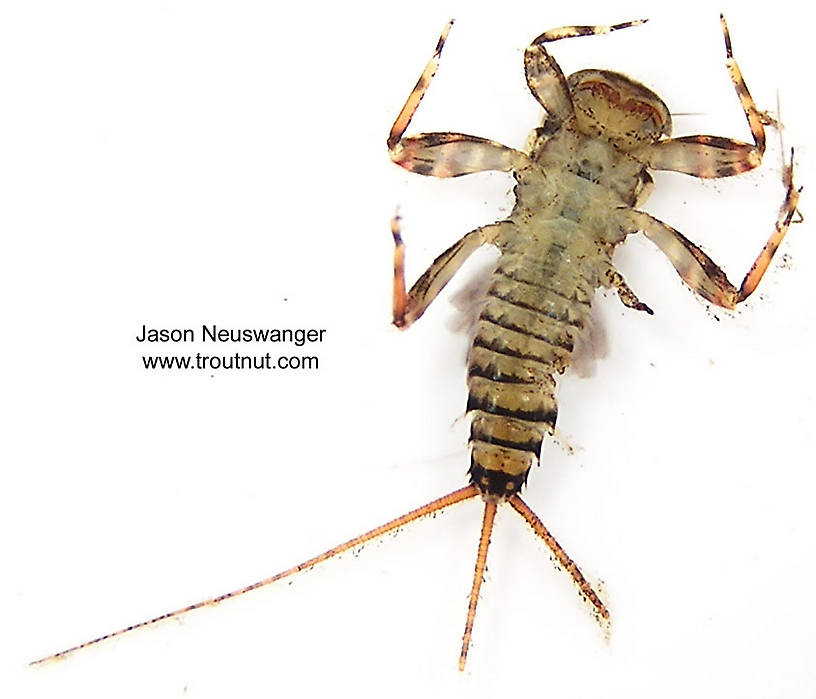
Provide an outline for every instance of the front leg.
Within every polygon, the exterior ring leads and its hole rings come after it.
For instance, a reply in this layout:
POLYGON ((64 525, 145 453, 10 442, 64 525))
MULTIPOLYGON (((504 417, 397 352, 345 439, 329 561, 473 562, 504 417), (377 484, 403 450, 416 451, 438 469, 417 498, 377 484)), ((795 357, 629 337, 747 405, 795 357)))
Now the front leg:
POLYGON ((766 140, 764 125, 776 124, 768 115, 759 111, 749 92, 737 63, 733 56, 730 36, 725 19, 720 15, 726 51, 726 67, 746 117, 754 142, 750 144, 732 139, 707 135, 697 135, 665 140, 649 146, 637 156, 652 169, 675 171, 702 178, 715 178, 732 176, 753 169, 760 164, 764 153, 766 140))
POLYGON ((566 79, 559 65, 546 49, 544 44, 567 38, 605 34, 622 29, 642 25, 647 20, 635 20, 614 25, 568 26, 549 30, 536 37, 525 51, 524 59, 526 80, 531 93, 548 114, 547 122, 549 127, 554 129, 570 119, 574 114, 574 109, 566 79))
POLYGON ((426 133, 405 137, 405 132, 429 86, 439 64, 442 50, 453 22, 451 19, 444 27, 433 55, 427 64, 394 123, 387 139, 389 155, 393 162, 410 171, 418 174, 443 178, 459 176, 488 170, 507 171, 523 167, 528 163, 527 156, 522 152, 487 139, 460 133, 426 133))

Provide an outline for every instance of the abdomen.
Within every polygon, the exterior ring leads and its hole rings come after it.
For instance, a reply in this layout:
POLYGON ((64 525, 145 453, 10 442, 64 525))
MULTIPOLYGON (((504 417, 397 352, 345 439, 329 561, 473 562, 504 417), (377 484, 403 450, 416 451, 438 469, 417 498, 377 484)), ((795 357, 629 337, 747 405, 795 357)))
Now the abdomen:
POLYGON ((519 243, 503 253, 495 271, 478 319, 477 329, 468 358, 468 413, 472 414, 470 479, 483 493, 499 498, 507 497, 519 491, 526 481, 530 468, 537 462, 544 437, 553 433, 557 418, 554 375, 563 372, 569 364, 575 343, 589 321, 590 304, 596 285, 592 275, 581 269, 571 243, 555 239, 524 246, 519 243))

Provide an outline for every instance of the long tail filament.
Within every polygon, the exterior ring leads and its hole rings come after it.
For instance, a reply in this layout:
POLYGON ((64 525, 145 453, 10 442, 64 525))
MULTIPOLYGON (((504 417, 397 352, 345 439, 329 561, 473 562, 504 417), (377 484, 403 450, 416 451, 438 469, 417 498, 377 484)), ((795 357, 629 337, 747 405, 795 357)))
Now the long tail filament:
POLYGON ((480 589, 483 581, 486 567, 487 554, 497 508, 495 500, 486 500, 482 528, 478 549, 473 581, 459 661, 459 671, 464 670, 471 639, 480 589))
MULTIPOLYGON (((416 520, 477 496, 480 490, 472 484, 441 497, 284 571, 244 587, 165 613, 153 618, 104 635, 34 661, 30 665, 37 665, 59 658, 109 639, 209 606, 214 606, 226 600, 237 597, 314 567, 320 563, 382 536, 416 520)), ((584 599, 590 604, 597 619, 603 624, 608 623, 610 615, 605 605, 576 565, 528 505, 516 493, 507 500, 549 548, 558 563, 569 573, 584 599)), ((464 670, 471 640, 480 591, 486 568, 487 555, 497 509, 497 500, 486 499, 482 526, 458 668, 464 670)))
POLYGON ((573 561, 545 526, 541 520, 516 493, 508 499, 509 504, 520 514, 538 536, 542 539, 553 554, 558 563, 569 573, 582 596, 592 607, 598 621, 602 624, 609 624, 610 615, 608 610, 598 595, 573 561))
POLYGON ((237 597, 313 567, 320 563, 384 535, 420 518, 437 512, 457 503, 475 497, 479 491, 475 485, 470 485, 441 497, 363 534, 347 541, 280 573, 241 588, 165 613, 153 618, 104 635, 34 661, 29 665, 36 665, 63 657, 69 654, 134 630, 152 625, 170 618, 174 618, 204 607, 214 606, 226 600, 237 597))

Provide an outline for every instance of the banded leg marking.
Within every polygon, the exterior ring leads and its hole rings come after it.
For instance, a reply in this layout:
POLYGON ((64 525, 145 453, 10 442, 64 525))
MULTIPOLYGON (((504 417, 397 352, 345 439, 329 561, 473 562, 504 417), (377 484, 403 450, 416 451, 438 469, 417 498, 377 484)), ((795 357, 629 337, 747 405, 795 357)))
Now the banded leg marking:
POLYGON ((394 264, 393 323, 400 328, 407 328, 422 315, 431 303, 473 252, 484 244, 493 243, 502 235, 509 235, 513 226, 508 222, 500 222, 476 229, 467 234, 439 256, 415 283, 410 291, 406 293, 404 262, 405 247, 400 234, 399 219, 396 215, 391 222, 391 230, 395 243, 394 264))
POLYGON ((669 259, 681 277, 693 291, 709 301, 724 308, 731 309, 749 297, 756 289, 786 233, 795 213, 801 189, 797 189, 793 182, 793 152, 791 152, 791 162, 784 167, 783 176, 786 192, 775 223, 773 231, 745 276, 739 289, 733 286, 719 266, 697 246, 672 227, 642 211, 632 210, 619 210, 631 226, 641 231, 660 248, 669 259))
POLYGON ((643 24, 648 20, 637 20, 609 26, 569 26, 552 29, 538 36, 525 51, 524 59, 526 80, 531 93, 546 111, 551 126, 556 127, 571 117, 574 112, 569 90, 563 72, 558 64, 543 44, 561 39, 604 34, 614 31, 643 24))
POLYGON ((451 19, 443 29, 434 52, 424 69, 393 125, 387 140, 389 154, 393 162, 410 171, 422 175, 440 177, 453 177, 489 170, 507 171, 524 166, 529 161, 524 153, 488 139, 460 133, 424 133, 408 137, 403 136, 438 68, 442 50, 453 22, 451 19))
POLYGON ((770 124, 774 121, 758 110, 749 92, 737 63, 733 56, 730 34, 724 17, 720 16, 726 51, 726 67, 744 112, 754 140, 753 145, 733 139, 707 135, 699 135, 670 139, 650 145, 645 151, 645 163, 653 169, 675 171, 702 178, 715 178, 732 176, 753 169, 761 163, 766 143, 764 124, 770 124))
POLYGON ((389 151, 400 141, 428 88, 432 79, 438 68, 443 48, 454 20, 450 20, 443 29, 438 40, 434 53, 427 63, 416 84, 406 101, 395 121, 389 134, 387 141, 389 151))

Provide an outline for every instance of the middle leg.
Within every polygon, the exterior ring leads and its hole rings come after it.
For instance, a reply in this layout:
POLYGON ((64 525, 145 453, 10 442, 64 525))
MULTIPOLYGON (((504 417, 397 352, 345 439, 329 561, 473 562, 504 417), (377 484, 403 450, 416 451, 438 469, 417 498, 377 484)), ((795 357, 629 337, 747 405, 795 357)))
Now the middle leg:
POLYGON ((739 289, 733 285, 718 265, 697 246, 672 227, 642 211, 630 209, 619 209, 617 214, 623 229, 629 232, 641 231, 660 248, 669 259, 681 277, 693 291, 709 301, 724 308, 733 309, 752 294, 761 280, 786 233, 796 211, 800 190, 793 184, 793 167, 792 162, 785 166, 783 173, 786 194, 777 216, 773 231, 746 274, 739 289))

